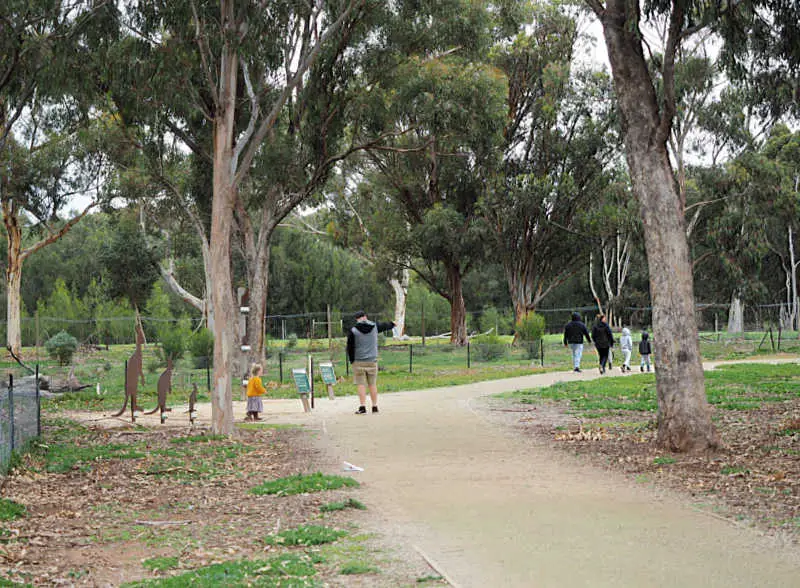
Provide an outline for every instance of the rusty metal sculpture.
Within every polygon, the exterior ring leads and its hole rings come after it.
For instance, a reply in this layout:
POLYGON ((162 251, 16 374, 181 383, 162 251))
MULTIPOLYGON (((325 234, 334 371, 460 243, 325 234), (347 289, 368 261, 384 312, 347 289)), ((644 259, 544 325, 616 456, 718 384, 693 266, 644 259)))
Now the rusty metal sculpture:
POLYGON ((195 405, 197 401, 198 391, 197 384, 193 383, 193 388, 189 398, 189 410, 188 410, 190 422, 193 425, 196 419, 197 415, 195 408, 195 405))
POLYGON ((164 424, 167 418, 165 413, 171 411, 172 409, 166 406, 167 397, 171 389, 171 381, 173 366, 172 358, 168 357, 166 370, 161 375, 157 383, 157 394, 158 404, 153 410, 143 413, 148 415, 153 414, 158 411, 160 411, 160 416, 161 424, 164 424))
POLYGON ((112 416, 119 417, 124 413, 130 398, 131 410, 131 420, 135 423, 136 416, 136 412, 141 410, 137 403, 137 390, 139 377, 141 377, 143 386, 145 383, 142 358, 142 346, 144 342, 142 334, 137 330, 136 337, 136 349, 130 358, 126 361, 125 370, 125 397, 123 407, 116 413, 112 416))

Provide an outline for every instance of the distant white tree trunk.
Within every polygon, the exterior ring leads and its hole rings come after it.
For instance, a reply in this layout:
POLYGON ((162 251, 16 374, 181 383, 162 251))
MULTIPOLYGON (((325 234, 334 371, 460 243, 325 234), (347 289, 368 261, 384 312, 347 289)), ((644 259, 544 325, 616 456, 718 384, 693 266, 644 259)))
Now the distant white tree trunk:
POLYGON ((394 277, 389 280, 395 294, 395 308, 394 319, 395 327, 393 330, 393 336, 400 339, 405 333, 405 322, 407 303, 407 296, 410 278, 410 271, 407 269, 403 269, 400 279, 394 277))
POLYGON ((738 291, 733 294, 729 311, 727 332, 730 334, 735 333, 742 333, 744 329, 743 326, 743 318, 744 306, 738 291))
POLYGON ((790 299, 789 306, 790 328, 800 331, 800 310, 798 307, 800 303, 798 299, 797 274, 797 269, 800 262, 796 261, 793 239, 793 229, 789 225, 788 232, 789 255, 790 259, 788 282, 790 299))

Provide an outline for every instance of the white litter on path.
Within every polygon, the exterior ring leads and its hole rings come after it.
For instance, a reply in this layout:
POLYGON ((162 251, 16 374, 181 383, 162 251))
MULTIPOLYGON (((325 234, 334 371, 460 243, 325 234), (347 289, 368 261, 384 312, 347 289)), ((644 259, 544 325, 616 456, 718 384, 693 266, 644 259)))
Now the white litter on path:
POLYGON ((346 471, 355 471, 360 472, 364 471, 364 468, 357 466, 346 461, 344 462, 343 463, 343 470, 346 471))

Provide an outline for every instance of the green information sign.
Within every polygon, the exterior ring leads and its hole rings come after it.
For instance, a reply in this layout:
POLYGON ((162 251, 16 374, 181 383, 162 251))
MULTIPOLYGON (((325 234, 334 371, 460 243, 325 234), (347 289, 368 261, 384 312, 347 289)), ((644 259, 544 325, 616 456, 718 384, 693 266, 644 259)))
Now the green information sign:
POLYGON ((329 385, 336 385, 336 378, 334 370, 334 367, 332 363, 321 363, 319 367, 322 378, 324 384, 329 385))
POLYGON ((310 384, 308 376, 305 369, 292 369, 293 378, 296 384, 297 388, 299 394, 306 394, 310 393, 310 384))

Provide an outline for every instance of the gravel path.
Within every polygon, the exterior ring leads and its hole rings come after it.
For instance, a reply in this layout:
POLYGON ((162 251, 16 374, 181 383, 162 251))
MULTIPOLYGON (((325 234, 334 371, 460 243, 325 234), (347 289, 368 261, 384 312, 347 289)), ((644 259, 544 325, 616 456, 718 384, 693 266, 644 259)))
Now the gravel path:
POLYGON ((331 473, 341 471, 344 460, 366 469, 353 475, 363 482, 365 502, 378 511, 392 537, 415 547, 454 585, 466 587, 533 586, 703 586, 800 586, 800 559, 797 549, 682 504, 677 498, 633 485, 623 477, 582 463, 512 434, 510 429, 483 414, 483 396, 578 378, 587 380, 597 375, 557 372, 448 388, 381 395, 379 415, 354 416, 355 398, 319 399, 313 414, 302 414, 299 400, 264 401, 268 422, 303 423, 315 433, 316 443, 329 460, 331 473))

